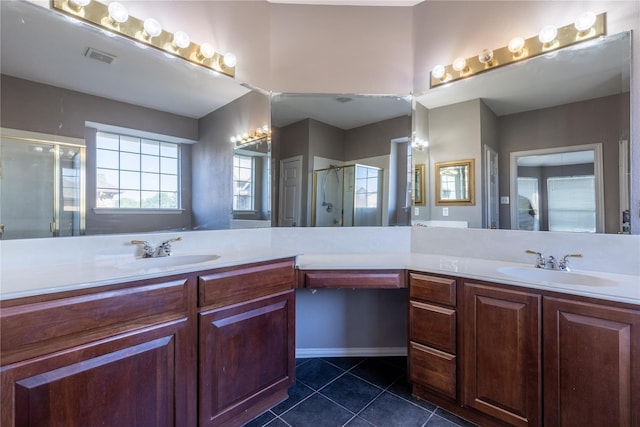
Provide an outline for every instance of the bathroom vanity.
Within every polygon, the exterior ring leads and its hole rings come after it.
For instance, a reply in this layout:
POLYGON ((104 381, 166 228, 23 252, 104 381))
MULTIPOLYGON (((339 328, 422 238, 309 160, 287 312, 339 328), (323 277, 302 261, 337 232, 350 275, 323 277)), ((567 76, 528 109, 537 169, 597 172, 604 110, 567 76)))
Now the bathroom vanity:
POLYGON ((101 286, 2 301, 1 330, 2 425, 74 425, 235 426, 254 417, 287 397, 287 390, 295 381, 295 338, 294 257, 262 262, 207 269, 149 279, 128 281, 101 286))

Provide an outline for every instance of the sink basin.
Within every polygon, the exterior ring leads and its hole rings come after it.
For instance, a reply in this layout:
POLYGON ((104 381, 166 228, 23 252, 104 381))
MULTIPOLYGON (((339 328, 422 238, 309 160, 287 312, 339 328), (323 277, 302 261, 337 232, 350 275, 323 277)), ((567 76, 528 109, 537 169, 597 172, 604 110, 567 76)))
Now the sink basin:
POLYGON ((502 267, 497 270, 506 275, 527 280, 548 282, 550 283, 589 286, 615 286, 618 282, 604 278, 580 273, 552 270, 548 270, 531 267, 502 267))
POLYGON ((220 258, 220 255, 198 254, 193 254, 189 255, 172 255, 167 257, 149 258, 139 258, 131 262, 118 264, 118 268, 127 269, 144 269, 155 268, 176 267, 209 262, 220 258))

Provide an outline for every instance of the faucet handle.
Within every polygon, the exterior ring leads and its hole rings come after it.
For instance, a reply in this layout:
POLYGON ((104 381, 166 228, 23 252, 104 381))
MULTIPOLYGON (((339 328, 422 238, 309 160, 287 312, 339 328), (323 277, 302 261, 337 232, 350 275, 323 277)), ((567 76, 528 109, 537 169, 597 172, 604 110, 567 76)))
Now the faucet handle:
POLYGON ((180 241, 183 239, 180 237, 175 237, 162 242, 162 245, 166 245, 173 242, 180 241))
POLYGON ((571 257, 579 258, 583 257, 583 255, 579 253, 574 253, 576 254, 570 254, 564 255, 560 261, 559 262, 559 269, 565 271, 570 271, 569 262, 568 258, 571 257))
POLYGON ((132 240, 130 244, 139 245, 143 245, 143 253, 145 257, 147 257, 153 254, 153 248, 149 242, 147 241, 136 240, 132 240))
POLYGON ((546 262, 543 254, 540 252, 535 251, 531 250, 526 250, 524 253, 537 255, 537 258, 535 266, 537 268, 542 268, 545 266, 546 262))

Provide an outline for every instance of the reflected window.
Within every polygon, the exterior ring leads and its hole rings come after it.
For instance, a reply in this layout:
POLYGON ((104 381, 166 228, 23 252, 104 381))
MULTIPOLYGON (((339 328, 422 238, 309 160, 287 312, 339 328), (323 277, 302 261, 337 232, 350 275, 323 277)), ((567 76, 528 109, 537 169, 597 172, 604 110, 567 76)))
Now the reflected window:
POLYGON ((537 178, 527 177, 517 177, 518 205, 518 229, 525 230, 540 231, 539 202, 539 184, 537 178))
POLYGON ((356 189, 355 208, 377 208, 379 199, 378 195, 379 189, 379 179, 380 171, 374 168, 358 167, 356 170, 356 189))
POLYGON ((588 232, 596 232, 595 176, 572 176, 570 177, 551 177, 547 179, 549 231, 588 232))
POLYGON ((255 166, 254 157, 241 155, 234 155, 233 162, 233 211, 254 211, 254 188, 255 166))
POLYGON ((132 209, 180 209, 179 174, 180 148, 179 144, 98 131, 96 141, 96 208, 132 209))

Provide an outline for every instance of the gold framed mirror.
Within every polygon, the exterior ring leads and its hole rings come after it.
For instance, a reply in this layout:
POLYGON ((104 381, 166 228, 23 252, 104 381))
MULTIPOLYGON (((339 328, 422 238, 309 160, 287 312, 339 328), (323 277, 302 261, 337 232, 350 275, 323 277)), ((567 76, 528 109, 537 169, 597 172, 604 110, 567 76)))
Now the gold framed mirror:
POLYGON ((435 163, 435 181, 436 205, 475 205, 474 159, 468 159, 459 161, 439 162, 435 163))

